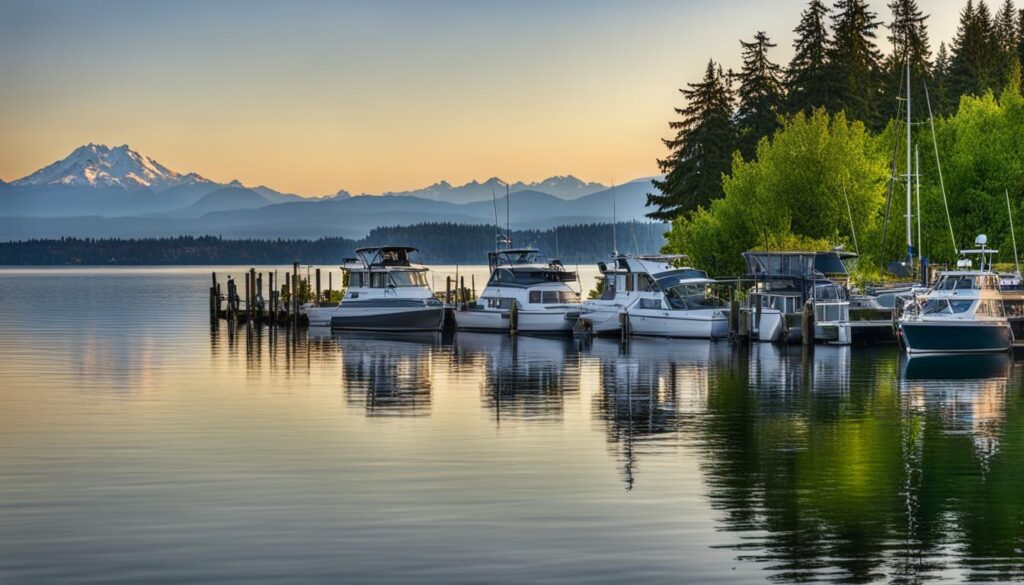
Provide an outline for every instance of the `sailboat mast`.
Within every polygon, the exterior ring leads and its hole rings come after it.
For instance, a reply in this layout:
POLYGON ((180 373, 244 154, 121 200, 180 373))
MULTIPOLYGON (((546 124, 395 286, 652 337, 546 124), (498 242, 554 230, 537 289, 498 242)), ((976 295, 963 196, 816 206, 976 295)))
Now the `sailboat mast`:
POLYGON ((911 143, 912 139, 911 130, 911 92, 910 67, 909 50, 906 57, 906 85, 907 89, 906 102, 906 166, 907 170, 906 177, 906 234, 907 254, 908 258, 911 262, 914 255, 912 232, 912 162, 911 143))
MULTIPOLYGON (((923 258, 923 245, 922 241, 920 189, 921 175, 919 157, 919 145, 915 144, 914 148, 915 164, 916 203, 917 227, 917 253, 919 258, 923 258)), ((923 270, 923 262, 922 267, 923 270)))
POLYGON ((618 256, 617 241, 617 215, 616 198, 615 185, 613 181, 612 186, 613 214, 613 255, 618 256))
POLYGON ((507 249, 511 249, 512 245, 510 225, 510 187, 506 182, 506 229, 507 233, 506 244, 507 249))

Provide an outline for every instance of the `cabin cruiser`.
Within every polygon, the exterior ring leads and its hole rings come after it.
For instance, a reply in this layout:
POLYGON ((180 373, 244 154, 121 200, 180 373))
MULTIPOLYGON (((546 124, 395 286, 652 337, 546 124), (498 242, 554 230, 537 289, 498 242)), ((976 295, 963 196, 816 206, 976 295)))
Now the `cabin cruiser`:
POLYGON ((985 248, 987 237, 981 234, 974 243, 981 248, 960 252, 965 255, 977 254, 980 258, 980 269, 974 270, 970 259, 964 258, 957 262, 957 270, 941 272, 935 286, 923 294, 917 295, 904 309, 898 321, 898 328, 902 345, 909 354, 936 353, 979 353, 1007 351, 1013 347, 1014 338, 1009 321, 1004 310, 999 277, 992 269, 992 256, 999 252, 985 248))
POLYGON ((707 278, 706 273, 689 267, 682 267, 674 265, 686 259, 686 255, 654 255, 644 256, 616 255, 610 266, 603 263, 598 264, 603 280, 603 287, 600 297, 583 302, 580 320, 582 328, 595 335, 617 335, 621 334, 622 316, 627 311, 642 304, 648 309, 669 309, 669 304, 664 301, 666 289, 686 280, 707 278))
POLYGON ((802 341, 802 317, 805 304, 811 302, 814 312, 814 341, 839 344, 851 344, 851 329, 849 317, 849 304, 846 288, 831 279, 847 274, 842 260, 855 255, 837 250, 826 252, 747 252, 743 254, 747 267, 748 277, 755 283, 739 316, 746 323, 740 327, 745 328, 754 340, 796 343, 802 341))
POLYGON ((669 277, 657 280, 663 292, 658 299, 640 299, 638 303, 626 310, 628 329, 631 335, 682 338, 695 338, 712 339, 729 337, 729 309, 724 301, 715 295, 715 281, 704 276, 684 277, 669 277))
POLYGON ((311 308, 307 310, 310 326, 329 326, 335 330, 416 331, 436 331, 442 327, 444 315, 444 305, 435 298, 427 282, 427 267, 411 262, 410 256, 419 250, 411 247, 388 246, 356 250, 357 258, 347 258, 341 268, 347 277, 347 289, 341 303, 336 307, 311 308))
POLYGON ((567 271, 558 260, 545 261, 538 250, 530 248, 510 248, 488 253, 488 260, 491 276, 479 299, 466 305, 455 313, 456 327, 461 330, 496 331, 515 331, 538 333, 570 333, 580 314, 579 293, 571 288, 568 283, 578 280, 576 273, 567 271))

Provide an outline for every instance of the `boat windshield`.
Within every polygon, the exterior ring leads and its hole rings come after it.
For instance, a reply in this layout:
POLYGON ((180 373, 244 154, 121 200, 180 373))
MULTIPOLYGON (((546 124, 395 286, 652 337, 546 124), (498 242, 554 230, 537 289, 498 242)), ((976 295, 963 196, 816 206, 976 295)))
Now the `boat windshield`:
POLYGON ((687 268, 657 274, 656 281, 661 290, 666 290, 684 280, 699 278, 707 278, 706 272, 699 270, 687 268))
POLYGON ((574 303, 578 302, 575 293, 567 291, 530 291, 529 296, 529 302, 533 304, 555 304, 574 303))
POLYGON ((935 299, 929 299, 922 306, 921 312, 926 315, 961 314, 969 311, 974 303, 974 300, 961 300, 935 299))
POLYGON ((390 273, 395 286, 400 287, 422 287, 427 286, 426 274, 422 271, 415 271, 397 270, 390 273))
POLYGON ((951 275, 942 277, 935 287, 936 290, 942 290, 946 291, 957 290, 965 290, 975 288, 975 278, 972 276, 961 276, 951 275))
POLYGON ((692 284, 681 284, 669 288, 666 293, 666 299, 672 309, 683 310, 691 310, 717 308, 723 306, 724 302, 715 296, 711 287, 704 283, 696 283, 692 284))

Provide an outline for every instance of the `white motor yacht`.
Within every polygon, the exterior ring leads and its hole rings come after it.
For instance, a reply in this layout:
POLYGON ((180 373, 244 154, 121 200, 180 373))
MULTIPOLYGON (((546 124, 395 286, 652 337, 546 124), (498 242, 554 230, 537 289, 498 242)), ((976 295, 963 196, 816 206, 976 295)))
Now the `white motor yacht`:
POLYGON ((411 263, 410 256, 418 250, 411 247, 388 246, 376 248, 362 248, 356 251, 357 258, 347 259, 341 268, 348 278, 347 291, 338 307, 311 308, 307 310, 310 326, 328 326, 336 330, 418 331, 439 330, 443 325, 444 305, 435 298, 428 284, 426 275, 428 270, 424 265, 411 263))
POLYGON ((682 338, 695 338, 712 339, 729 337, 729 309, 725 302, 716 296, 714 290, 715 281, 703 276, 689 277, 685 275, 660 277, 658 283, 661 293, 657 299, 643 298, 625 310, 628 320, 628 327, 631 335, 682 338))
POLYGON ((538 333, 570 333, 580 314, 579 294, 567 284, 577 280, 576 272, 567 271, 558 260, 545 261, 535 248, 511 248, 487 253, 491 276, 479 299, 466 305, 455 313, 456 327, 461 330, 494 331, 516 331, 538 333))
POLYGON ((935 286, 923 294, 917 296, 905 307, 898 324, 901 343, 909 354, 940 353, 979 353, 1008 351, 1013 345, 1014 338, 1009 321, 1004 310, 999 275, 992 270, 992 257, 997 251, 984 248, 988 239, 982 234, 975 240, 980 249, 961 251, 966 255, 976 254, 981 257, 979 269, 973 269, 971 260, 965 258, 957 262, 958 270, 941 272, 935 286))

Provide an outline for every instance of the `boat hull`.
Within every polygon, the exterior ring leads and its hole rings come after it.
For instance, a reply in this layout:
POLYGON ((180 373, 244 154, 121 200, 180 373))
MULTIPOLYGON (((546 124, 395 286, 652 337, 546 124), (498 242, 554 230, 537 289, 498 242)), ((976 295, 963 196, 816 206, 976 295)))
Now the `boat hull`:
POLYGON ((610 306, 594 310, 586 310, 580 315, 580 319, 585 322, 590 333, 594 335, 619 335, 621 331, 621 318, 620 320, 621 307, 617 306, 610 306))
POLYGON ((333 313, 330 320, 331 330, 364 330, 387 331, 433 331, 440 330, 443 324, 444 312, 443 305, 403 308, 391 308, 371 309, 367 308, 345 309, 344 304, 333 313))
POLYGON ((961 322, 937 321, 906 321, 899 324, 902 342, 908 354, 977 353, 989 353, 1009 351, 1013 343, 1013 337, 1008 323, 1004 321, 981 321, 965 320, 961 322))
MULTIPOLYGON (((569 311, 556 311, 552 310, 536 311, 519 310, 517 314, 517 328, 518 332, 535 333, 562 334, 571 333, 574 325, 579 316, 579 312, 569 311)), ((511 331, 509 311, 487 310, 469 310, 455 311, 456 327, 461 330, 501 332, 511 331)))
POLYGON ((631 335, 659 337, 714 339, 727 337, 729 332, 728 314, 722 311, 675 311, 635 309, 629 312, 629 331, 631 335))

